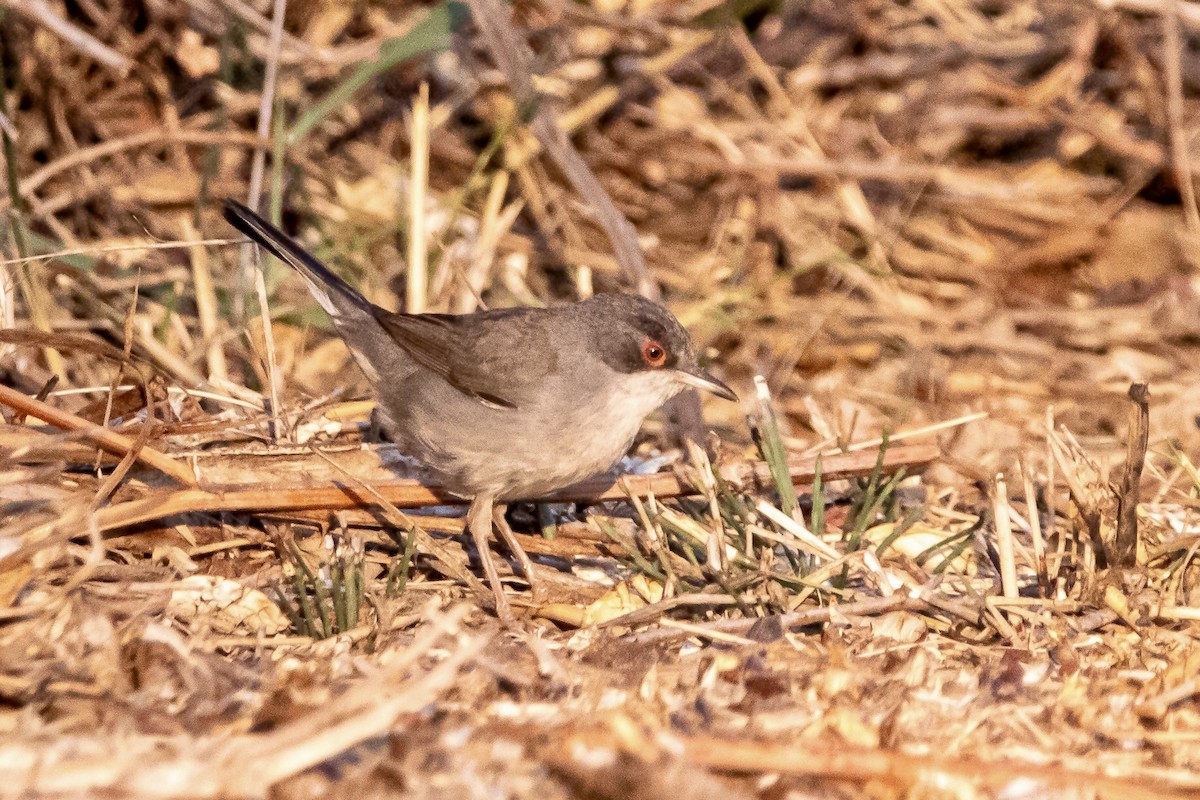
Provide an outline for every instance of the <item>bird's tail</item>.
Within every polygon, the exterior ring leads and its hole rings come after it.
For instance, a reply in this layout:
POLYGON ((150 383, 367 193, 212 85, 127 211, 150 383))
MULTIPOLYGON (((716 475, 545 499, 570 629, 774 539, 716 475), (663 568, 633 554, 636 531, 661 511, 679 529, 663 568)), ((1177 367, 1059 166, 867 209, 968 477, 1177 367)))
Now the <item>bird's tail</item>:
POLYGON ((232 199, 225 199, 223 209, 225 219, 235 228, 300 273, 307 281, 315 298, 322 307, 336 322, 347 317, 358 317, 363 311, 373 317, 376 307, 320 261, 307 252, 292 238, 246 206, 232 199))

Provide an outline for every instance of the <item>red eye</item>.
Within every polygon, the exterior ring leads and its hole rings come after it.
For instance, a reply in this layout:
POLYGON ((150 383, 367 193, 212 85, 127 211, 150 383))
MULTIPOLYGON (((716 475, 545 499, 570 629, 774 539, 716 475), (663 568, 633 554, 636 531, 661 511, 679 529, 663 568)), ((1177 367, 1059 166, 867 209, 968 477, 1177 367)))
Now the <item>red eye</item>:
POLYGON ((642 357, 645 363, 651 367, 660 367, 664 365, 666 361, 667 355, 665 348, 655 340, 647 340, 642 347, 642 357))

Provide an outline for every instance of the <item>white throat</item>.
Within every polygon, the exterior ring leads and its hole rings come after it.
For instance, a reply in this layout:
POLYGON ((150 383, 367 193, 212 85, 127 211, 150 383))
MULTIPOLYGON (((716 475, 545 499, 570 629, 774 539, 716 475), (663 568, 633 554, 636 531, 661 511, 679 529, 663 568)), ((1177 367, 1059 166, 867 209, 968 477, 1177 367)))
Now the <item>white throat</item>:
POLYGON ((607 411, 614 418, 629 419, 634 428, 634 434, 645 418, 684 388, 683 384, 677 379, 671 370, 657 370, 618 375, 615 381, 618 389, 610 394, 607 411))
POLYGON ((626 452, 636 436, 645 418, 685 387, 668 370, 627 374, 615 374, 607 376, 613 388, 601 395, 595 395, 580 403, 577 430, 583 433, 575 439, 580 450, 576 453, 592 474, 606 470, 626 452))

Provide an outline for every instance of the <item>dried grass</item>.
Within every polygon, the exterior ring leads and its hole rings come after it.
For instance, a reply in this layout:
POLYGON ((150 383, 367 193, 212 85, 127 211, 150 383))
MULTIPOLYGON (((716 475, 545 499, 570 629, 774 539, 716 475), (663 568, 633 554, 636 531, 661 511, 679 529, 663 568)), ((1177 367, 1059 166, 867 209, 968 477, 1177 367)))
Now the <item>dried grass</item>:
POLYGON ((1200 78, 1194 51, 1200 15, 1190 2, 892 2, 780 4, 472 4, 487 24, 449 34, 461 7, 309 2, 0 2, 1 122, 8 189, 0 197, 0 404, 0 795, 14 796, 232 797, 236 796, 953 797, 1186 797, 1200 791, 1197 663, 1200 319, 1193 143, 1200 78), (704 408, 721 444, 675 461, 674 432, 695 429, 686 406, 650 423, 631 465, 657 473, 589 483, 551 499, 581 501, 576 516, 550 505, 513 519, 521 545, 536 558, 537 596, 505 570, 522 624, 500 631, 474 600, 483 593, 453 503, 391 448, 365 445, 369 389, 300 283, 274 265, 245 270, 212 199, 263 194, 281 220, 383 305, 450 311, 561 300, 623 286, 661 292, 723 376, 753 402, 704 408), (1150 385, 1148 418, 1128 392, 1136 382, 1150 385))

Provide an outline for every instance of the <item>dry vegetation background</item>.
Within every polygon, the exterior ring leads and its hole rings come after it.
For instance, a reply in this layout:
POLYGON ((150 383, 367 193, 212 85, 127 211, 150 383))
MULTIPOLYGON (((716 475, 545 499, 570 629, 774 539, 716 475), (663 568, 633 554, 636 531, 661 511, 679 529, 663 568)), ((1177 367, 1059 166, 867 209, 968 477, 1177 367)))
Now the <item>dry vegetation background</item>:
POLYGON ((1200 218, 1193 186, 1200 164, 1200 4, 1167 0, 520 1, 498 31, 532 48, 525 64, 472 25, 467 8, 389 0, 0 0, 3 322, 0 338, 0 797, 298 797, 1150 798, 1200 793, 1200 568, 1196 567, 1200 391, 1200 218), (716 467, 684 466, 669 423, 652 419, 629 467, 664 474, 612 487, 606 502, 516 508, 513 520, 538 564, 539 594, 511 579, 521 624, 501 630, 482 602, 467 539, 446 498, 394 475, 409 469, 387 447, 366 443, 370 390, 297 277, 239 247, 216 201, 262 195, 268 210, 381 304, 455 311, 566 300, 604 289, 660 290, 743 404, 704 403, 716 467), (634 224, 647 264, 632 280, 603 227, 605 196, 634 224), (600 183, 581 193, 561 150, 530 133, 532 120, 554 120, 600 183), (1148 428, 1128 391, 1149 383, 1148 428), (810 501, 817 452, 826 475, 810 501))

